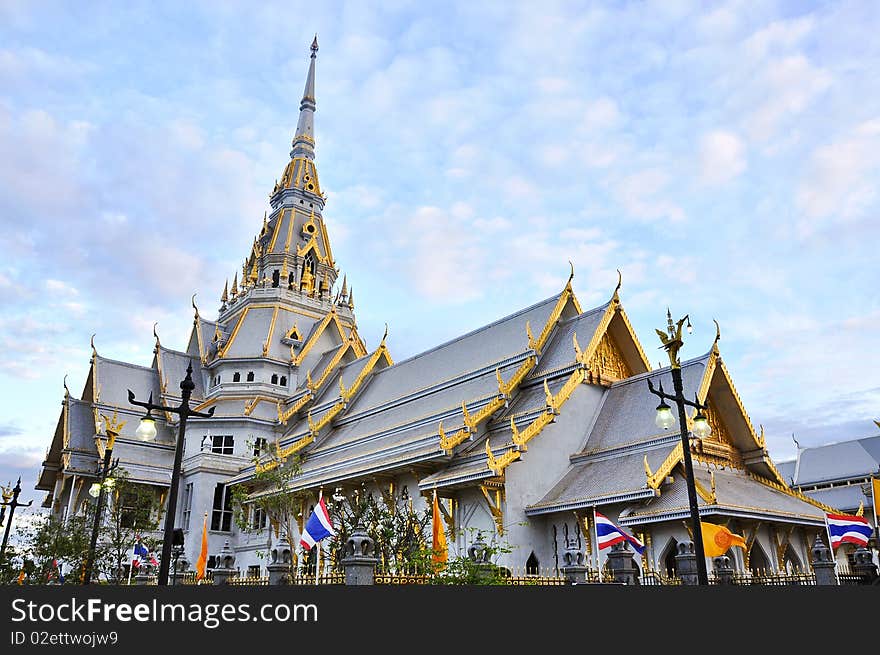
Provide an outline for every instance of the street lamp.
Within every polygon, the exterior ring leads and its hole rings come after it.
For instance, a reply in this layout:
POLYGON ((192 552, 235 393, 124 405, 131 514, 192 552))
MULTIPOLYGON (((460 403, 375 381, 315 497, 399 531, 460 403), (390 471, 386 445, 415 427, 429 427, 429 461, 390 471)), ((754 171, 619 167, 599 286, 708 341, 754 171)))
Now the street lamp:
POLYGON ((19 476, 16 486, 11 490, 7 487, 3 487, 2 495, 3 501, 0 505, 2 505, 2 510, 0 510, 0 524, 1 526, 7 505, 10 508, 8 521, 5 528, 3 540, 0 549, 0 562, 2 562, 4 557, 13 520, 14 512, 17 507, 30 507, 34 501, 32 500, 25 504, 17 502, 21 491, 20 480, 19 476))
POLYGON ((116 411, 112 418, 103 416, 105 423, 105 430, 107 437, 102 464, 97 473, 99 481, 92 484, 89 490, 89 495, 97 499, 88 554, 83 579, 83 585, 90 584, 94 566, 97 542, 103 510, 105 492, 110 491, 115 485, 115 481, 107 476, 118 466, 118 459, 111 463, 112 451, 117 437, 126 421, 118 422, 116 411))
POLYGON ((134 392, 128 389, 128 399, 131 404, 146 408, 147 412, 136 431, 137 436, 146 442, 156 437, 155 419, 152 415, 152 410, 174 413, 180 417, 171 482, 168 498, 168 505, 165 515, 165 522, 159 572, 157 584, 167 587, 171 560, 174 524, 186 424, 189 417, 211 418, 216 408, 212 406, 207 413, 197 412, 188 406, 195 385, 192 379, 192 365, 189 361, 185 379, 180 383, 181 393, 181 403, 176 408, 153 404, 152 392, 147 402, 136 401, 134 392))
POLYGON ((698 585, 708 585, 708 579, 690 447, 685 410, 685 405, 693 407, 698 411, 693 420, 692 431, 695 437, 702 439, 708 437, 712 432, 703 410, 707 409, 707 405, 701 404, 696 396, 693 403, 684 397, 681 369, 678 352, 683 344, 681 336, 682 326, 686 321, 689 334, 693 331, 688 314, 673 325, 671 312, 667 310, 667 331, 656 330, 670 359, 675 395, 665 393, 661 382, 659 390, 655 389, 650 379, 647 380, 650 392, 662 400, 657 408, 656 425, 662 429, 667 429, 673 425, 675 421, 671 407, 664 401, 669 400, 676 402, 685 470, 693 539, 697 563, 698 585))

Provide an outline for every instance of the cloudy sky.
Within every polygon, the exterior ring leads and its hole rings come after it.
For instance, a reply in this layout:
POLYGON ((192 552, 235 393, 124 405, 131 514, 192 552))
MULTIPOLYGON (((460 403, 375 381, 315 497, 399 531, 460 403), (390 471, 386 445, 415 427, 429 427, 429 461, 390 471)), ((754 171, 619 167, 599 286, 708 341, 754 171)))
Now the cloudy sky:
POLYGON ((585 308, 607 301, 622 270, 624 305, 651 360, 661 362, 653 329, 663 326, 667 304, 676 317, 689 312, 696 329, 681 354, 694 357, 709 349, 719 320, 722 353, 753 423, 765 425, 771 454, 779 461, 794 457, 793 432, 802 446, 876 434, 872 418, 880 418, 878 256, 880 237, 880 6, 875 2, 562 3, 389 0, 380 2, 184 3, 0 1, 0 337, 5 361, 0 370, 0 482, 21 473, 28 498, 60 410, 63 376, 77 395, 85 384, 92 332, 101 355, 149 365, 154 321, 164 344, 183 349, 192 322, 191 293, 205 316, 214 317, 224 281, 240 264, 262 222, 268 194, 288 159, 313 34, 319 34, 316 131, 319 172, 329 199, 325 217, 337 262, 354 286, 360 331, 372 348, 389 322, 391 353, 399 360, 560 291, 573 261, 575 290, 585 308))

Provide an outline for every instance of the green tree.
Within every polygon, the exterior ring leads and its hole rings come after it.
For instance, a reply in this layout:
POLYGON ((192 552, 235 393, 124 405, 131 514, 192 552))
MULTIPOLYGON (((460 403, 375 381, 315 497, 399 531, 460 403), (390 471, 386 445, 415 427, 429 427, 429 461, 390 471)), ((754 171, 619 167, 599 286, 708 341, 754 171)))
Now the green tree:
POLYGON ((377 495, 368 491, 365 484, 347 494, 338 489, 328 504, 328 509, 333 517, 336 534, 330 541, 330 549, 335 568, 340 569, 346 542, 357 526, 361 525, 375 543, 375 555, 379 560, 380 570, 396 573, 426 574, 432 571, 430 536, 431 508, 427 507, 420 511, 415 510, 406 486, 402 486, 399 490, 377 495))
MULTIPOLYGON (((84 514, 70 517, 64 522, 51 515, 45 515, 36 519, 22 534, 23 548, 26 557, 33 561, 35 570, 33 578, 42 582, 47 582, 49 578, 57 573, 53 562, 57 561, 66 569, 65 582, 76 584, 80 581, 89 550, 93 514, 88 511, 84 514)), ((99 544, 96 562, 105 554, 99 544)))
MULTIPOLYGON (((259 532, 264 529, 261 525, 254 523, 255 512, 261 512, 268 523, 270 534, 270 543, 266 545, 268 551, 271 547, 271 541, 273 537, 285 545, 290 551, 289 575, 294 576, 297 565, 297 557, 296 553, 298 529, 298 522, 301 518, 304 495, 289 491, 292 479, 301 471, 300 460, 298 456, 282 458, 276 450, 268 449, 254 456, 255 473, 252 479, 245 483, 232 487, 232 495, 235 521, 240 530, 247 533, 259 532)), ((262 557, 265 553, 258 552, 262 557)))
POLYGON ((96 562, 98 569, 117 584, 122 584, 125 580, 125 566, 132 552, 135 543, 140 537, 142 542, 151 552, 155 552, 161 540, 147 533, 157 530, 159 523, 158 518, 159 504, 157 495, 152 487, 132 482, 127 471, 120 468, 114 477, 115 483, 109 495, 108 506, 105 510, 101 528, 99 534, 99 540, 102 544, 102 558, 96 562))

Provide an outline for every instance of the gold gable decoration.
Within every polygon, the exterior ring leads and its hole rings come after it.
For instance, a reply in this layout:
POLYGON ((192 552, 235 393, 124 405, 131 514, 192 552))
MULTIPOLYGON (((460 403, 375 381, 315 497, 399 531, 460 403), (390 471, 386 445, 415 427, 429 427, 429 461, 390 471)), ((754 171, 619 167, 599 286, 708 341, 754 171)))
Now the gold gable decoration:
POLYGON ((610 333, 606 331, 602 336, 589 362, 589 370, 601 379, 613 381, 629 378, 633 375, 631 370, 610 333))

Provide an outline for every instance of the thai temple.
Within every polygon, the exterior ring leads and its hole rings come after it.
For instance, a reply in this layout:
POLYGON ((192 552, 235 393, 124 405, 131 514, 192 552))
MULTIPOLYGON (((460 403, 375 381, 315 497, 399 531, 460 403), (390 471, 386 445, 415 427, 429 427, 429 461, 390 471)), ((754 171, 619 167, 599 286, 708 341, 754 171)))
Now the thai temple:
MULTIPOLYGON (((192 365, 192 408, 213 416, 188 419, 174 526, 185 530, 185 559, 192 564, 198 559, 204 516, 208 517, 210 555, 217 555, 228 540, 240 571, 253 575, 265 570, 265 550, 279 538, 256 511, 251 530, 241 530, 233 518, 232 487, 252 484, 259 467, 285 466, 287 458, 299 460, 300 470, 289 479, 289 492, 301 495, 305 517, 320 493, 367 487, 380 495, 406 488, 417 509, 429 506, 436 490, 446 522, 450 556, 464 555, 478 532, 509 545, 497 562, 518 571, 558 570, 567 545, 575 542, 593 567, 602 566, 608 551, 596 548, 593 512, 598 511, 641 540, 647 549, 636 561, 643 572, 674 570, 677 543, 688 538, 689 507, 679 427, 663 430, 655 425, 657 401, 647 384, 673 389, 671 367, 653 368, 628 319, 619 283, 599 307, 582 307, 570 280, 555 296, 532 302, 489 324, 402 361, 395 361, 388 336, 369 346, 358 332, 352 282, 340 276, 330 241, 333 229, 317 168, 315 134, 317 45, 314 41, 290 157, 270 194, 266 215, 254 221, 255 238, 222 293, 216 317, 205 317, 195 305, 190 341, 175 350, 155 338, 154 356, 149 365, 117 361, 98 353, 93 342, 90 370, 79 397, 65 389, 61 413, 35 488, 46 492, 44 505, 61 520, 83 510, 106 446, 105 415, 126 420, 112 452, 133 481, 150 487, 164 503, 169 490, 179 419, 173 414, 156 415, 157 436, 145 442, 134 433, 144 410, 129 403, 128 389, 139 399, 176 407, 181 401, 180 382, 192 365)), ((754 426, 737 393, 716 339, 702 356, 680 363, 685 395, 707 403, 711 436, 691 441, 700 516, 743 536, 749 548, 729 551, 736 571, 809 568, 809 550, 831 507, 792 488, 770 459, 762 430, 754 426)))

